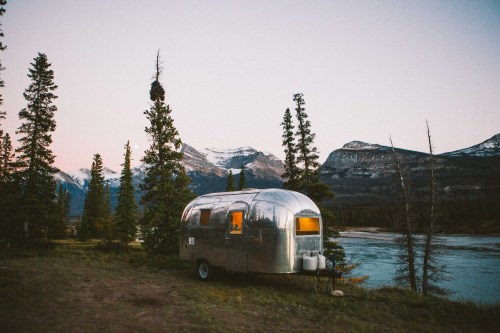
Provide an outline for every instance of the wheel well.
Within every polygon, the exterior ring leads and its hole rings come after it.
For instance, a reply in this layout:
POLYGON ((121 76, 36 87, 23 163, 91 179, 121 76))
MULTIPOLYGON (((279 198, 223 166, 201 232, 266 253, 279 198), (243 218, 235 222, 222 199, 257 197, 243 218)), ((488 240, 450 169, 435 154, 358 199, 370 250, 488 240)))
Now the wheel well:
POLYGON ((209 261, 203 258, 198 258, 196 261, 196 263, 197 265, 202 262, 206 262, 209 263, 209 261))

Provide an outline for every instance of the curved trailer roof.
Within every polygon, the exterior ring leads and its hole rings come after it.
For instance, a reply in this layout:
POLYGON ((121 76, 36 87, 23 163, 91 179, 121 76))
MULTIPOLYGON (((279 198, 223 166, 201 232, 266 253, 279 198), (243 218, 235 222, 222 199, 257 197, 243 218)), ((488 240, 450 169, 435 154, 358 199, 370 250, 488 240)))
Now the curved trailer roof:
POLYGON ((256 201, 263 201, 282 206, 288 209, 295 215, 305 214, 309 215, 320 215, 320 211, 314 202, 306 196, 298 192, 281 189, 247 189, 249 190, 226 192, 212 193, 203 195, 198 197, 189 203, 187 207, 202 205, 213 203, 220 203, 225 206, 237 202, 243 202, 249 205, 256 201))

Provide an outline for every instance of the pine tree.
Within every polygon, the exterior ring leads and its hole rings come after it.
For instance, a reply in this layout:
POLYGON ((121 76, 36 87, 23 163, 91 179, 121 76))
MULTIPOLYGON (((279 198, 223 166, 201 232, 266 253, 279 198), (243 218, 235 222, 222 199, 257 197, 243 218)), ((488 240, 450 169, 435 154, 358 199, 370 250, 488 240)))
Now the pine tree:
POLYGON ((104 190, 103 164, 101 156, 95 153, 91 168, 89 184, 84 203, 84 210, 81 222, 80 233, 80 239, 84 240, 102 235, 103 225, 104 190))
POLYGON ((21 237, 23 235, 22 228, 22 222, 19 218, 18 213, 16 208, 19 201, 19 192, 17 184, 15 181, 14 175, 16 171, 14 159, 15 157, 13 152, 9 134, 6 133, 0 143, 0 166, 1 164, 0 173, 0 239, 5 239, 14 240, 21 237))
POLYGON ((6 133, 0 142, 0 153, 1 151, 0 159, 0 163, 1 167, 0 172, 0 184, 5 183, 11 181, 15 171, 15 164, 14 162, 15 156, 12 150, 12 146, 9 134, 6 133))
POLYGON ((125 146, 125 159, 124 161, 120 179, 120 187, 118 195, 118 204, 116 208, 114 237, 124 243, 128 243, 136 238, 137 230, 137 207, 134 196, 135 189, 132 183, 133 178, 131 168, 131 151, 129 141, 125 146))
POLYGON ((57 207, 56 216, 53 223, 49 229, 49 237, 59 239, 66 237, 66 227, 69 221, 69 217, 68 200, 69 192, 63 187, 61 183, 59 186, 57 198, 57 207))
MULTIPOLYGON (((13 165, 12 161, 13 157, 11 141, 8 133, 4 133, 1 127, 1 121, 5 118, 6 112, 1 110, 0 111, 0 199, 0 239, 10 239, 15 234, 13 226, 15 225, 11 216, 13 205, 17 201, 14 196, 15 192, 11 178, 13 171, 11 168, 13 165)), ((4 6, 8 3, 4 0, 0 0, 0 17, 6 12, 4 6)), ((4 50, 6 47, 0 40, 0 51, 4 50)), ((4 81, 0 77, 0 88, 3 88, 5 85, 4 81)), ((1 93, 0 96, 0 106, 3 105, 3 98, 1 93)), ((3 31, 0 28, 0 37, 4 37, 3 31)), ((0 71, 4 70, 4 67, 0 63, 0 71)))
POLYGON ((281 124, 283 128, 282 143, 284 147, 285 156, 284 167, 284 173, 280 176, 284 181, 283 188, 298 191, 300 188, 299 180, 300 176, 300 170, 297 166, 296 153, 297 155, 297 148, 295 142, 294 131, 293 133, 294 127, 292 123, 292 118, 289 107, 287 108, 284 115, 283 120, 281 124))
MULTIPOLYGON (((4 7, 7 3, 7 1, 5 0, 0 0, 0 17, 4 15, 6 11, 4 7)), ((6 48, 6 44, 5 46, 1 40, 0 43, 0 51, 4 51, 6 48)), ((5 117, 6 112, 2 111, 0 111, 0 120, 5 117)), ((0 79, 0 88, 3 88, 5 85, 4 81, 0 79)), ((0 95, 0 105, 4 104, 3 103, 3 99, 1 93, 0 95)), ((0 30, 0 37, 4 37, 4 34, 1 28, 0 30)), ((0 71, 6 69, 1 65, 1 61, 0 64, 0 71)), ((0 139, 2 138, 2 134, 0 129, 0 139)))
POLYGON ((295 94, 293 99, 296 103, 296 116, 298 123, 296 134, 298 138, 297 147, 298 154, 297 159, 297 163, 302 164, 303 166, 301 178, 302 182, 301 186, 304 188, 306 193, 309 194, 311 185, 319 183, 319 174, 317 170, 319 166, 317 148, 313 146, 315 135, 310 129, 311 125, 307 115, 303 106, 305 103, 302 93, 295 94))
MULTIPOLYGON (((7 3, 7 1, 5 0, 0 0, 0 16, 2 16, 4 15, 6 11, 4 7, 7 3)), ((2 51, 6 49, 6 45, 2 44, 4 43, 0 41, 0 51, 2 51)), ((4 34, 1 28, 0 30, 0 37, 4 37, 4 34)))
POLYGON ((159 80, 161 72, 160 55, 158 51, 156 58, 156 70, 150 91, 150 98, 153 103, 144 113, 151 124, 145 129, 150 139, 150 146, 142 160, 146 164, 145 177, 141 188, 144 193, 142 200, 144 207, 144 215, 140 222, 144 248, 149 253, 177 254, 179 250, 179 232, 180 220, 184 207, 192 196, 188 186, 190 182, 181 163, 182 157, 181 146, 182 142, 178 132, 174 126, 170 106, 165 104, 165 92, 159 80))
MULTIPOLYGON (((0 143, 2 142, 3 138, 3 131, 1 128, 1 120, 5 118, 6 112, 0 110, 0 143)), ((0 0, 0 17, 1 15, 2 17, 5 12, 5 8, 3 6, 7 5, 5 0, 0 0)), ((0 42, 0 51, 1 51, 5 50, 6 46, 5 47, 1 41, 0 42)), ((2 88, 5 86, 5 82, 0 78, 0 88, 2 88)), ((1 94, 0 95, 0 105, 3 105, 3 98, 1 94)), ((0 28, 0 37, 4 37, 4 33, 0 28)), ((3 166, 1 160, 0 163, 0 173, 2 170, 3 166)), ((4 70, 4 68, 1 64, 1 61, 0 63, 0 71, 4 70)), ((2 149, 0 146, 0 155, 2 155, 2 149)))
POLYGON ((54 113, 57 109, 53 102, 57 97, 53 92, 57 87, 53 81, 54 74, 45 54, 39 53, 32 64, 33 68, 29 69, 28 77, 31 79, 31 83, 24 93, 28 106, 19 112, 19 118, 23 122, 16 132, 21 136, 19 140, 20 146, 16 149, 18 170, 17 174, 21 189, 21 211, 24 222, 24 229, 27 236, 34 238, 41 236, 43 231, 49 226, 52 213, 55 209, 55 182, 53 176, 58 170, 53 166, 55 157, 49 147, 52 142, 52 133, 56 127, 56 123, 54 119, 54 113))
POLYGON ((239 174, 239 189, 240 191, 244 189, 246 187, 245 172, 245 167, 243 164, 241 167, 241 170, 239 174))
POLYGON ((226 191, 234 191, 234 177, 231 169, 228 174, 227 180, 226 191))
POLYGON ((104 186, 103 193, 103 204, 102 215, 100 221, 100 228, 99 233, 102 240, 106 243, 111 242, 113 238, 113 222, 111 204, 111 192, 109 182, 104 186))
POLYGON ((332 201, 336 198, 328 186, 320 181, 317 148, 313 146, 315 134, 311 132, 311 125, 308 116, 305 112, 303 94, 299 93, 294 95, 293 99, 296 104, 296 116, 298 124, 297 131, 294 133, 297 138, 297 145, 293 133, 294 126, 293 126, 289 109, 286 109, 282 124, 283 130, 282 138, 286 156, 285 161, 285 170, 284 177, 287 181, 284 183, 284 187, 301 192, 309 196, 318 206, 322 215, 323 223, 323 244, 325 256, 331 259, 335 259, 336 267, 345 271, 345 253, 343 247, 333 239, 340 237, 339 232, 334 229, 335 215, 323 204, 328 200, 332 201), (301 163, 303 169, 296 165, 301 163), (298 153, 297 158, 294 154, 298 153))

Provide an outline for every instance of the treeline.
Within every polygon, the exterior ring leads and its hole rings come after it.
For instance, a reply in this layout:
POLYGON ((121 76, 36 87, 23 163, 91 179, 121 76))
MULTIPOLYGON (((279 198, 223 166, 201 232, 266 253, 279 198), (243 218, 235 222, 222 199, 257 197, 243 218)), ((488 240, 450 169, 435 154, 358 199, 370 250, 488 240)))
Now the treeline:
MULTIPOLYGON (((178 250, 178 234, 181 215, 185 206, 194 196, 189 188, 190 179, 181 163, 182 155, 180 150, 182 142, 173 123, 170 106, 165 103, 165 90, 160 82, 161 68, 159 51, 156 57, 154 78, 150 87, 151 108, 143 112, 150 124, 145 130, 151 143, 142 160, 146 167, 144 180, 140 188, 142 192, 141 204, 143 208, 142 217, 138 219, 130 166, 131 157, 130 146, 127 141, 116 211, 112 212, 110 201, 110 187, 104 184, 102 157, 96 153, 92 162, 90 184, 85 199, 84 212, 78 227, 79 239, 100 238, 106 245, 116 240, 125 245, 138 236, 138 228, 147 253, 177 254, 178 250)), ((54 165, 55 156, 51 150, 52 134, 56 128, 55 114, 57 107, 54 103, 58 96, 54 93, 58 87, 54 81, 54 73, 46 55, 39 52, 28 71, 30 82, 23 95, 27 104, 18 114, 21 124, 15 133, 19 136, 17 149, 13 150, 10 134, 0 129, 0 241, 11 243, 66 237, 66 227, 69 221, 69 210, 71 198, 68 191, 56 183, 55 174, 59 171, 54 165)), ((0 0, 0 16, 5 13, 6 0, 0 0)), ((6 117, 6 112, 0 110, 0 121, 6 117)), ((0 51, 6 47, 0 42, 0 51)), ((0 88, 5 85, 0 79, 0 88)), ((0 38, 4 34, 0 29, 0 38)), ((4 102, 0 96, 0 105, 4 102)))
MULTIPOLYGON (((500 228, 498 218, 500 215, 500 199, 493 198, 491 199, 474 200, 468 199, 462 201, 438 202, 436 205, 436 213, 439 218, 440 223, 437 227, 437 231, 446 233, 455 232, 468 232, 475 233, 498 232, 500 228)), ((396 206, 366 206, 364 207, 336 207, 330 208, 334 211, 337 218, 337 224, 342 227, 354 227, 361 226, 386 228, 390 230, 397 226, 397 217, 400 209, 396 206)), ((413 209, 413 213, 415 217, 415 225, 416 231, 423 231, 425 223, 429 210, 429 205, 425 203, 415 203, 413 209)))

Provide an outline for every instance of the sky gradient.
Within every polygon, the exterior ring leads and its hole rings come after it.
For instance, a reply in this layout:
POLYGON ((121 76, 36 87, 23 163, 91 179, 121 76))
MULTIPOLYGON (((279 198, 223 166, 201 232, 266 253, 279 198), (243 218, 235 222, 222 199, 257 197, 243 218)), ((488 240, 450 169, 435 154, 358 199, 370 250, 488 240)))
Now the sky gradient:
POLYGON ((55 165, 65 171, 91 166, 93 153, 101 153, 105 165, 119 172, 125 144, 129 139, 133 150, 133 166, 138 164, 148 144, 144 129, 147 124, 143 111, 149 108, 149 90, 154 71, 155 52, 160 48, 164 69, 161 81, 166 91, 166 101, 173 110, 174 123, 184 142, 198 149, 207 147, 230 148, 249 146, 283 157, 281 120, 286 107, 293 109, 293 93, 303 92, 321 162, 325 161, 330 152, 353 140, 388 145, 390 133, 396 147, 427 152, 425 120, 429 120, 437 154, 474 145, 500 132, 500 1, 490 1, 159 1, 98 0, 76 1, 38 0, 9 0, 1 22, 7 48, 0 56, 5 69, 1 74, 6 84, 2 91, 7 118, 1 126, 17 140, 15 131, 19 126, 18 112, 27 105, 22 95, 29 84, 28 69, 38 52, 46 53, 55 73, 57 111, 55 116, 57 123, 52 149, 57 156, 55 165))

